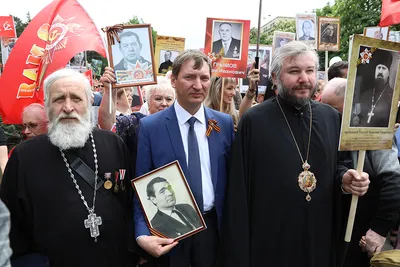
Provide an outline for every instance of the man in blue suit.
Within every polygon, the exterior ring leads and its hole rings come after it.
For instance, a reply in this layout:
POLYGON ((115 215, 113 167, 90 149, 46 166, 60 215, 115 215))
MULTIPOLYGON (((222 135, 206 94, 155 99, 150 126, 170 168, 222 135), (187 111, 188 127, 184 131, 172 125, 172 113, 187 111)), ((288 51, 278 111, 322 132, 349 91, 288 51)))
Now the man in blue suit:
POLYGON ((227 163, 234 134, 233 120, 229 115, 204 107, 203 102, 206 96, 210 85, 211 67, 207 57, 198 50, 187 50, 175 59, 172 70, 171 82, 176 91, 177 100, 170 108, 139 120, 138 151, 136 165, 136 176, 142 175, 173 161, 178 160, 180 164, 207 226, 206 230, 183 240, 178 244, 171 239, 167 239, 151 236, 141 209, 136 200, 134 213, 136 241, 141 247, 153 256, 158 257, 168 252, 174 247, 173 251, 166 256, 167 260, 163 262, 164 266, 182 266, 211 267, 215 265, 223 207, 227 175, 227 163), (213 128, 207 137, 206 130, 213 125, 213 119, 220 128, 220 132, 213 128))

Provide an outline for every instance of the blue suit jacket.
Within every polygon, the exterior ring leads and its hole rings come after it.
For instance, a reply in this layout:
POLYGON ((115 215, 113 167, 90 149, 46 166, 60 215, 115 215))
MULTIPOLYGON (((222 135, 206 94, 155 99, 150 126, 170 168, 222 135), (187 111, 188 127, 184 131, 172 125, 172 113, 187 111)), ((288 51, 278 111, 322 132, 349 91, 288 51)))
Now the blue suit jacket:
MULTIPOLYGON (((188 176, 186 157, 183 145, 179 126, 174 107, 174 105, 163 111, 148 116, 140 120, 139 128, 136 167, 136 176, 142 175, 157 168, 176 160, 178 160, 186 177, 188 176)), ((214 205, 216 209, 219 226, 221 226, 222 212, 223 208, 227 176, 227 164, 231 146, 234 136, 234 128, 231 116, 205 107, 205 116, 208 127, 208 119, 213 118, 221 128, 220 133, 213 130, 208 138, 211 168, 211 176, 214 189, 215 199, 214 205)), ((146 222, 138 201, 137 197, 135 197, 134 213, 135 231, 136 237, 143 235, 150 235, 146 222)))

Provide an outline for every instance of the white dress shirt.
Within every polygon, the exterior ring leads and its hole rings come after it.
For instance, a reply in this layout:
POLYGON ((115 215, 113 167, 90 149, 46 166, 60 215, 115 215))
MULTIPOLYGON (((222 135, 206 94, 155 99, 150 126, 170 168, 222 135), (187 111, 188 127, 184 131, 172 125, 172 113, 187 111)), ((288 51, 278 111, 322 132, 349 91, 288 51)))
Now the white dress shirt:
MULTIPOLYGON (((203 206, 204 211, 210 211, 214 206, 214 202, 215 198, 214 194, 214 190, 211 177, 211 167, 209 149, 208 143, 208 139, 206 135, 206 122, 203 103, 197 113, 193 115, 197 120, 194 125, 194 129, 196 134, 199 149, 201 165, 202 185, 203 200, 204 208, 203 206)), ((189 124, 188 120, 193 116, 179 105, 178 101, 175 101, 174 106, 178 122, 182 140, 186 157, 186 161, 188 164, 188 138, 189 124)))

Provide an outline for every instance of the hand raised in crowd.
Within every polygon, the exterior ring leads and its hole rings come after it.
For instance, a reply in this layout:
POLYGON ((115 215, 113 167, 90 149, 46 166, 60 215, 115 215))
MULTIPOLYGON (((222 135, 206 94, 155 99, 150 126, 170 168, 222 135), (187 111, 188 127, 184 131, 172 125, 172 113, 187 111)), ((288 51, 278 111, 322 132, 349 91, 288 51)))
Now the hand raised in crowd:
POLYGON ((366 234, 367 235, 363 236, 359 243, 362 248, 363 251, 369 253, 367 254, 371 257, 376 253, 380 252, 382 249, 384 245, 386 238, 382 236, 370 229, 369 229, 366 234))
POLYGON ((342 181, 343 189, 345 192, 353 194, 358 196, 362 196, 367 192, 370 183, 369 176, 367 173, 363 172, 360 174, 355 170, 353 169, 349 169, 343 176, 342 181))
POLYGON ((140 236, 137 240, 138 245, 143 249, 153 256, 155 257, 159 257, 167 253, 174 247, 179 243, 173 241, 175 240, 171 239, 162 238, 155 236, 140 236))
POLYGON ((260 80, 260 73, 259 69, 256 69, 255 66, 255 62, 253 62, 252 67, 251 67, 247 77, 249 81, 249 87, 248 89, 253 92, 255 91, 256 87, 256 82, 259 82, 260 80))
POLYGON ((111 83, 116 83, 116 77, 115 79, 114 69, 110 68, 111 67, 106 67, 104 72, 100 79, 100 82, 104 85, 105 89, 107 89, 108 90, 111 83))

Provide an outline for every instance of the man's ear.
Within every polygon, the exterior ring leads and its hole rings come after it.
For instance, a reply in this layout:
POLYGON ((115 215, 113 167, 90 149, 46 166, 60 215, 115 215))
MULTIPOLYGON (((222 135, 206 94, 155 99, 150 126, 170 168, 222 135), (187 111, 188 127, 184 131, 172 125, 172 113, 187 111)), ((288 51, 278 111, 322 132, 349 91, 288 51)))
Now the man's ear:
POLYGON ((157 202, 155 197, 149 197, 149 200, 156 206, 157 206, 157 202))
POLYGON ((277 77, 276 73, 272 72, 271 75, 273 84, 276 85, 277 83, 277 77))
POLYGON ((175 85, 176 81, 176 77, 173 75, 171 75, 171 79, 170 77, 172 87, 175 88, 177 87, 175 85))

